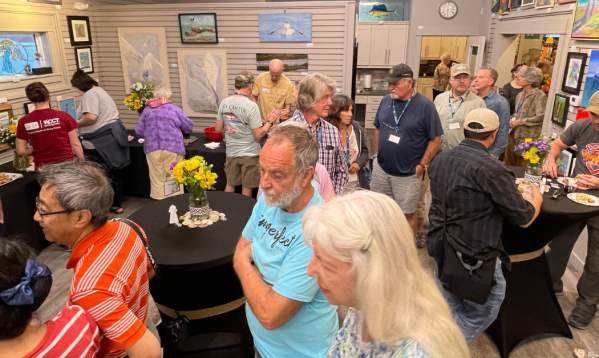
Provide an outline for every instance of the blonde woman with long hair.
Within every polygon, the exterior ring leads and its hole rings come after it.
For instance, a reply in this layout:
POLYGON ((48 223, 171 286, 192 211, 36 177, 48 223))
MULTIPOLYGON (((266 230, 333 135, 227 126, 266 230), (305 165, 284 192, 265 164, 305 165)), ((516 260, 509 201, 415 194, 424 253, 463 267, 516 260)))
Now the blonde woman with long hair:
POLYGON ((331 304, 349 306, 348 313, 329 353, 329 357, 356 357, 364 355, 370 357, 470 357, 469 350, 462 334, 452 318, 449 308, 437 287, 432 275, 425 270, 419 260, 414 243, 412 231, 402 211, 394 201, 385 195, 369 191, 358 191, 353 193, 335 198, 328 203, 310 208, 302 222, 305 242, 314 248, 314 254, 308 268, 308 274, 316 278, 321 289, 331 304))

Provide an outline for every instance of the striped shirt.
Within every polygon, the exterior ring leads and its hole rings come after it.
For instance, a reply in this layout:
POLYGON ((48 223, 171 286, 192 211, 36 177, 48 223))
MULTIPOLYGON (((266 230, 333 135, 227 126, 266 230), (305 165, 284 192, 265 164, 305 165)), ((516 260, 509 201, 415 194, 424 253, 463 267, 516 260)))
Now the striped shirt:
POLYGON ((101 336, 99 330, 92 317, 87 314, 82 307, 75 306, 68 306, 61 311, 55 318, 46 323, 46 331, 43 338, 35 348, 23 358, 37 358, 46 357, 51 358, 58 357, 89 358, 94 357, 99 348, 101 336))
POLYGON ((340 139, 339 131, 335 126, 321 118, 311 125, 307 122, 302 112, 296 109, 290 121, 300 122, 308 124, 308 130, 316 137, 319 144, 319 158, 318 162, 325 166, 332 181, 336 195, 342 194, 344 186, 347 184, 349 178, 346 164, 340 139))
POLYGON ((146 328, 144 323, 146 319, 149 292, 148 281, 148 269, 149 265, 144 246, 141 240, 130 226, 120 221, 109 221, 88 235, 74 246, 67 268, 74 268, 74 274, 69 294, 69 303, 81 306, 93 317, 103 334, 99 357, 122 357, 126 355, 125 349, 130 347, 144 335, 146 328))

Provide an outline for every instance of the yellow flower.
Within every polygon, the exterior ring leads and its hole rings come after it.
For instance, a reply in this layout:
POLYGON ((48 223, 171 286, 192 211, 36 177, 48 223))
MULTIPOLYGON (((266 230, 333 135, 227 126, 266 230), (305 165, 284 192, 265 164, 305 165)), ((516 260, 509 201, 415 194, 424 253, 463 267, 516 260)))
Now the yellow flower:
POLYGON ((8 128, 10 132, 14 134, 15 133, 16 133, 17 126, 15 125, 17 124, 12 124, 8 125, 8 128))
POLYGON ((524 143, 532 142, 533 140, 533 139, 529 137, 524 139, 524 143))

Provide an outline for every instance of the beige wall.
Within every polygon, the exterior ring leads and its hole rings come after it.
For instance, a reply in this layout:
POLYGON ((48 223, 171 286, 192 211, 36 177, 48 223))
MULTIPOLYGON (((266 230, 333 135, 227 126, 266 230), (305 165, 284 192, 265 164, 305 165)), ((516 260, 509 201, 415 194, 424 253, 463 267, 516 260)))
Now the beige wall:
MULTIPOLYGON (((318 1, 318 2, 258 3, 203 3, 185 4, 97 6, 93 8, 95 39, 99 45, 98 56, 101 69, 101 85, 112 95, 119 107, 121 116, 127 127, 134 127, 138 118, 137 114, 127 110, 122 104, 125 92, 117 31, 118 27, 139 27, 152 26, 165 28, 170 78, 174 103, 181 105, 179 71, 177 67, 177 49, 192 48, 225 49, 227 53, 227 62, 229 93, 233 92, 233 82, 235 75, 244 70, 256 71, 255 53, 307 53, 309 60, 309 72, 321 72, 333 78, 342 92, 350 93, 351 87, 355 13, 355 1, 318 1), (258 13, 280 13, 285 12, 312 12, 312 43, 260 43, 258 33, 258 13), (217 17, 219 44, 213 45, 193 45, 181 43, 178 19, 178 13, 215 12, 217 17)), ((193 118, 196 130, 210 125, 214 122, 214 118, 193 118)), ((300 80, 306 73, 292 72, 286 74, 293 80, 300 80)))
MULTIPOLYGON (((78 91, 70 87, 70 77, 76 69, 76 62, 74 50, 70 43, 66 15, 86 16, 90 14, 84 11, 75 10, 71 0, 63 0, 63 5, 57 8, 55 5, 37 4, 14 0, 0 0, 0 32, 11 30, 49 32, 51 44, 54 48, 52 59, 53 74, 38 76, 16 82, 0 82, 0 97, 6 97, 13 108, 14 114, 18 118, 24 114, 23 104, 28 101, 25 95, 24 89, 27 84, 37 81, 43 82, 50 90, 52 105, 57 107, 56 96, 60 96, 64 99, 79 95, 78 91)), ((97 44, 92 33, 92 53, 96 72, 93 76, 98 77, 98 65, 96 49, 97 44)), ((0 153, 0 162, 4 163, 12 159, 13 155, 12 151, 0 153)), ((94 32, 93 22, 90 26, 94 32)))

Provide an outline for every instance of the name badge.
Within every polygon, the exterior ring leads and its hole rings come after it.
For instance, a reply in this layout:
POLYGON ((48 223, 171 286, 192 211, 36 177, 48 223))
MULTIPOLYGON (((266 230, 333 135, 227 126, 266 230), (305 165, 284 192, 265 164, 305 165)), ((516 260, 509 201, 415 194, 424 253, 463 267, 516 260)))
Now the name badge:
POLYGON ((460 123, 458 122, 453 122, 449 123, 449 129, 452 130, 459 129, 460 127, 460 123))
POLYGON ((400 137, 392 134, 390 134, 388 140, 390 142, 395 143, 393 144, 398 144, 400 141, 400 137))

